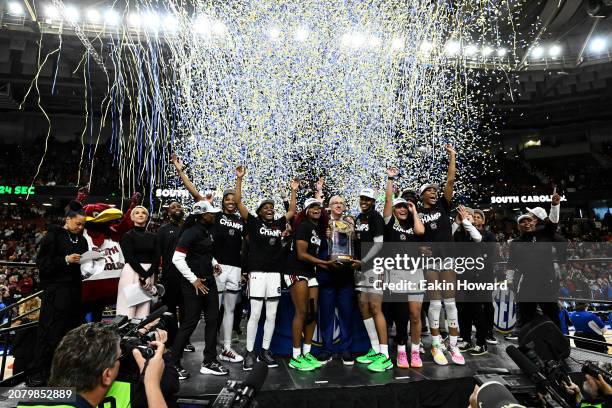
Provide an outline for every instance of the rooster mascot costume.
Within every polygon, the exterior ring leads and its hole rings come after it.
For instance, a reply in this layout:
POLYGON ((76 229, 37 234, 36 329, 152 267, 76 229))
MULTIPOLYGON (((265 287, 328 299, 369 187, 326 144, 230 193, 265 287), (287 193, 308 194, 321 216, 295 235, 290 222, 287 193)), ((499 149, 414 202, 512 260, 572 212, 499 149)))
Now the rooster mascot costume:
MULTIPOLYGON (((99 252, 100 256, 81 265, 81 272, 83 280, 82 293, 83 311, 92 312, 93 321, 100 321, 104 307, 116 304, 119 278, 125 262, 120 244, 121 236, 133 227, 131 219, 131 210, 137 205, 141 198, 141 193, 136 193, 131 197, 130 206, 125 213, 111 205, 102 203, 96 203, 88 204, 83 207, 86 217, 85 229, 83 234, 87 241, 89 250, 99 252)), ((88 189, 80 189, 77 200, 82 202, 87 198, 88 189)))

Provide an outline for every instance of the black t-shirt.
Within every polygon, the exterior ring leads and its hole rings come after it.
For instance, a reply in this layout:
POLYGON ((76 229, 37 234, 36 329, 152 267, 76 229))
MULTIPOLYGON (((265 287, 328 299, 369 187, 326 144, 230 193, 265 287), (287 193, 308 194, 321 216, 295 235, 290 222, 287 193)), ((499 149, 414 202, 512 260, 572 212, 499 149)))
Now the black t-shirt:
POLYGON ((409 214, 408 218, 403 221, 396 219, 394 215, 391 215, 389 221, 385 225, 385 231, 384 242, 415 242, 419 240, 414 231, 414 221, 411 214, 409 214))
POLYGON ((451 211, 451 203, 448 202, 444 196, 441 196, 433 207, 429 208, 419 207, 419 216, 425 228, 425 233, 422 238, 423 242, 453 242, 450 211, 451 211))
POLYGON ((213 274, 212 262, 214 241, 211 229, 199 222, 194 225, 186 229, 181 235, 177 244, 176 251, 185 253, 187 264, 193 273, 199 278, 211 278, 213 274))
POLYGON ((308 244, 307 253, 314 257, 318 257, 319 249, 321 245, 321 239, 317 231, 317 226, 307 220, 303 220, 300 224, 295 232, 287 262, 286 269, 286 273, 294 275, 302 275, 311 278, 315 276, 315 266, 313 263, 300 260, 297 257, 297 241, 306 241, 308 244))
POLYGON ((221 264, 241 267, 241 258, 242 240, 246 231, 244 222, 238 214, 232 214, 218 213, 215 218, 214 239, 214 255, 216 260, 221 264))
POLYGON ((249 246, 248 263, 249 271, 256 272, 281 272, 284 265, 282 258, 281 237, 282 232, 286 229, 286 219, 284 216, 271 222, 265 222, 260 218, 249 214, 246 223, 247 231, 249 238, 249 246))
POLYGON ((361 243, 374 242, 374 238, 378 236, 384 236, 385 230, 383 217, 375 209, 371 209, 365 213, 360 213, 357 218, 355 224, 355 251, 356 259, 361 259, 361 243))

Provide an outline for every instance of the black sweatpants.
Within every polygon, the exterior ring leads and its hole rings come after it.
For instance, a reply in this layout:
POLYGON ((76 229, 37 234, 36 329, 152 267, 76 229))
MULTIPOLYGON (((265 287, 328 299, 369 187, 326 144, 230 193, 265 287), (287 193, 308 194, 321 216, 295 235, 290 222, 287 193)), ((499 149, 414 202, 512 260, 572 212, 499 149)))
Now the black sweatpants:
POLYGON ((35 373, 39 373, 47 378, 50 373, 51 365, 53 356, 56 349, 63 337, 72 329, 79 326, 82 322, 81 299, 81 286, 73 286, 50 285, 45 288, 41 298, 41 305, 35 353, 34 358, 30 367, 31 371, 35 373))
POLYGON ((170 328, 168 326, 168 345, 173 345, 178 329, 178 323, 182 323, 185 315, 183 296, 181 282, 184 278, 181 276, 170 275, 167 271, 161 275, 165 278, 161 281, 165 289, 164 295, 162 298, 163 304, 168 307, 168 312, 172 313, 174 317, 174 321, 170 328))
POLYGON ((521 325, 527 325, 537 314, 537 310, 538 304, 542 311, 543 315, 547 316, 557 327, 561 328, 560 321, 560 311, 559 306, 557 302, 520 302, 518 311, 521 325))
POLYGON ((492 302, 466 302, 465 301, 457 303, 460 332, 460 337, 467 342, 471 342, 472 336, 472 325, 474 325, 476 329, 476 344, 483 345, 486 343, 486 338, 489 333, 489 329, 488 320, 490 316, 487 307, 492 302))
POLYGON ((188 342, 190 337, 196 328, 202 313, 204 314, 205 328, 205 337, 204 362, 208 362, 216 360, 217 333, 217 322, 219 318, 219 305, 218 294, 216 284, 214 279, 208 279, 205 284, 209 291, 205 296, 200 292, 196 293, 194 286, 184 278, 181 284, 184 302, 185 316, 176 336, 173 346, 173 354, 175 364, 180 364, 185 346, 188 342))

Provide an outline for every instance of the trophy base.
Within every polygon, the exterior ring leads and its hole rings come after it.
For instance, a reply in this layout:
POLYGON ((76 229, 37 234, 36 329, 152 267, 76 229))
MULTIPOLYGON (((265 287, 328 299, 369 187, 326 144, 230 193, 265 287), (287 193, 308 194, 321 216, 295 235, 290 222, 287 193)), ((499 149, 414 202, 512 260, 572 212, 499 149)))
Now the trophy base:
POLYGON ((344 255, 333 255, 329 258, 331 258, 331 260, 342 263, 352 263, 353 259, 353 257, 352 256, 344 255))

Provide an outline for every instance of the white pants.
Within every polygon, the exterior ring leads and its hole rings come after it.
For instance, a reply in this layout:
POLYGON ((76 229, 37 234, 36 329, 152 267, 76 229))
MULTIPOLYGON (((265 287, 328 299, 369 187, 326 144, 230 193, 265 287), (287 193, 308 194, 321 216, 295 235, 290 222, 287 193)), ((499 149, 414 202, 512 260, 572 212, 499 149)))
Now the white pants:
POLYGON ((309 288, 314 287, 318 287, 318 283, 316 278, 309 278, 305 276, 299 275, 288 275, 284 274, 283 277, 287 288, 289 288, 294 284, 300 281, 300 280, 307 281, 308 285, 309 288))

